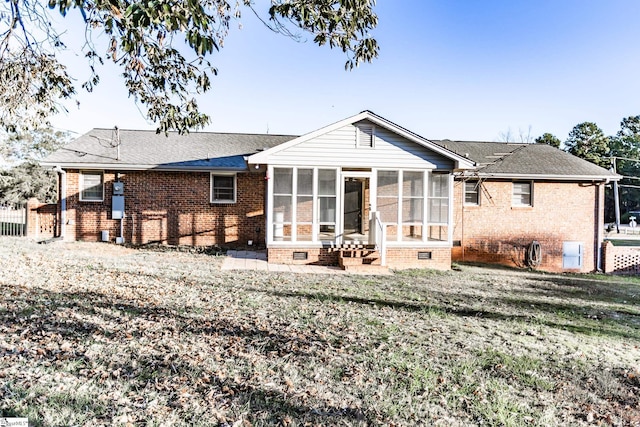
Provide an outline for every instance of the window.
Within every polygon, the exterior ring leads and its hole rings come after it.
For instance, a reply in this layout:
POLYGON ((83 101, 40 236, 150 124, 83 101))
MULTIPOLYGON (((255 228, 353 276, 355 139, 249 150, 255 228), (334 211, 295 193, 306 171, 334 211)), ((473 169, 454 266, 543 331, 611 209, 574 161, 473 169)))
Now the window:
POLYGON ((293 168, 274 168, 273 173, 273 213, 274 235, 274 240, 283 241, 281 240, 290 241, 292 238, 292 231, 293 189, 293 168))
POLYGON ((476 206, 480 204, 480 185, 479 181, 464 181, 464 193, 465 197, 464 202, 465 205, 476 205, 476 206))
POLYGON ((532 182, 513 182, 512 202, 512 206, 532 206, 532 182))
POLYGON ((428 198, 428 222, 427 239, 430 241, 447 241, 449 237, 448 234, 449 229, 448 225, 449 221, 449 184, 450 174, 446 173, 431 173, 428 198))
POLYGON ((319 232, 318 240, 331 240, 335 239, 336 227, 336 220, 337 192, 336 188, 337 182, 337 171, 333 169, 318 169, 318 180, 319 232))
POLYGON ((80 197, 81 201, 104 201, 103 173, 94 171, 83 171, 80 175, 80 184, 81 188, 80 197))
POLYGON ((311 241, 313 236, 313 188, 314 170, 299 168, 297 172, 296 211, 296 241, 311 241))
POLYGON ((374 147, 375 126, 371 125, 358 125, 357 147, 374 147))
POLYGON ((236 174, 223 174, 211 173, 211 203, 236 203, 236 174))
POLYGON ((402 171, 402 240, 422 240, 422 236, 424 212, 424 172, 402 171))
POLYGON ((439 173, 431 174, 429 198, 429 223, 440 224, 447 224, 448 220, 449 206, 448 208, 449 198, 449 192, 448 188, 449 178, 449 174, 439 173))

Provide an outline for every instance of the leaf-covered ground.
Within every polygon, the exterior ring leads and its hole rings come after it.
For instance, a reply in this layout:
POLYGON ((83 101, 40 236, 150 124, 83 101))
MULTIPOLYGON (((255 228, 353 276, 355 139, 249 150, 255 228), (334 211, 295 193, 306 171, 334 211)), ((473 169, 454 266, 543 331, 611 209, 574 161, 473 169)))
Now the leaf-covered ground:
POLYGON ((147 425, 151 426, 194 425, 248 426, 269 425, 513 425, 640 425, 640 286, 637 281, 593 277, 557 276, 463 266, 459 272, 407 271, 390 276, 308 275, 220 271, 221 258, 204 254, 137 250, 99 243, 58 243, 42 246, 24 239, 0 238, 0 416, 28 417, 31 425, 147 425))

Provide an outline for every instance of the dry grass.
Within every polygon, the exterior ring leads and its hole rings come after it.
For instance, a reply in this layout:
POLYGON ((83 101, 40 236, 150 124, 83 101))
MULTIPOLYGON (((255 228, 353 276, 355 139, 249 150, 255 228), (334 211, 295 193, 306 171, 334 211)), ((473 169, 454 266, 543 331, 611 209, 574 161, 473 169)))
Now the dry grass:
POLYGON ((612 281, 607 278, 545 275, 467 267, 451 272, 409 271, 386 277, 277 274, 219 271, 220 258, 202 254, 134 250, 109 245, 84 243, 39 245, 24 239, 0 239, 0 415, 28 417, 35 426, 66 425, 436 425, 640 425, 640 286, 637 281, 612 281))

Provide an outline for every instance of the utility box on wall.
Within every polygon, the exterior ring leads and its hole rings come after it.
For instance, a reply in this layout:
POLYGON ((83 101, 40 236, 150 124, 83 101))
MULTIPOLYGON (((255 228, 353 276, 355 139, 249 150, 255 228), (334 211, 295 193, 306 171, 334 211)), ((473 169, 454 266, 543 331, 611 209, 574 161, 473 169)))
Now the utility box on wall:
POLYGON ((125 207, 124 196, 112 196, 112 219, 123 219, 125 214, 124 215, 125 207))
POLYGON ((120 195, 120 196, 124 195, 124 186, 122 182, 121 182, 118 181, 113 183, 113 195, 120 195))

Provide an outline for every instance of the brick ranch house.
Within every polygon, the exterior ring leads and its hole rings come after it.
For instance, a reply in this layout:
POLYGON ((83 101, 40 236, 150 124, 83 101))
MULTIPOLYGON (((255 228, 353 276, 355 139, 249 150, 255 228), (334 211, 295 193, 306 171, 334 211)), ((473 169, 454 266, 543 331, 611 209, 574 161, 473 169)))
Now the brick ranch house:
POLYGON ((42 163, 59 171, 61 233, 66 240, 105 240, 134 244, 208 245, 266 248, 269 263, 380 264, 393 268, 426 268, 449 269, 452 261, 479 261, 524 266, 530 263, 544 270, 588 272, 599 268, 603 229, 604 185, 620 176, 547 145, 428 140, 369 111, 364 112, 302 136, 217 133, 159 134, 152 131, 94 129, 51 155, 42 163))

